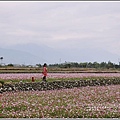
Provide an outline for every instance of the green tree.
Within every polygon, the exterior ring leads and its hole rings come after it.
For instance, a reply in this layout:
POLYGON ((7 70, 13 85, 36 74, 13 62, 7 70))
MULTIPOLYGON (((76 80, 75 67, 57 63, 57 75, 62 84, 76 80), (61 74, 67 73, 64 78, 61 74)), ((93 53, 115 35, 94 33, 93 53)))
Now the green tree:
POLYGON ((43 66, 40 64, 36 64, 36 66, 41 67, 43 66))
POLYGON ((107 66, 106 62, 101 62, 100 65, 101 68, 106 68, 106 64, 107 66))
POLYGON ((15 66, 13 64, 8 64, 7 66, 11 67, 15 66))
POLYGON ((112 62, 108 61, 107 68, 109 69, 110 68, 114 68, 114 64, 112 62))
POLYGON ((94 67, 95 68, 99 68, 99 63, 95 62, 93 63, 94 67))

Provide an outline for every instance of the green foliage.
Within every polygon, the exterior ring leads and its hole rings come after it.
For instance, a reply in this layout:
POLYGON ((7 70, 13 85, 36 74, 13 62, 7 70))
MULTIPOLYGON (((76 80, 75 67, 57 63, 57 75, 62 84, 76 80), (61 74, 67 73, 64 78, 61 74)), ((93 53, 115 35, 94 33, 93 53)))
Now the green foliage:
POLYGON ((41 68, 43 66, 40 64, 36 64, 36 66, 41 68))
POLYGON ((120 68, 120 65, 113 63, 109 61, 107 62, 109 63, 105 62, 100 62, 102 63, 95 62, 91 63, 93 62, 82 62, 84 63, 80 62, 82 63, 72 62, 67 62, 59 64, 50 64, 49 67, 53 67, 66 68, 74 68, 72 67, 79 68, 103 68, 101 69, 106 68, 107 69, 112 68, 116 68, 114 69, 120 68))
POLYGON ((11 67, 15 66, 13 64, 8 64, 7 66, 11 67))
POLYGON ((4 81, 0 81, 0 82, 2 85, 3 86, 4 85, 4 81))

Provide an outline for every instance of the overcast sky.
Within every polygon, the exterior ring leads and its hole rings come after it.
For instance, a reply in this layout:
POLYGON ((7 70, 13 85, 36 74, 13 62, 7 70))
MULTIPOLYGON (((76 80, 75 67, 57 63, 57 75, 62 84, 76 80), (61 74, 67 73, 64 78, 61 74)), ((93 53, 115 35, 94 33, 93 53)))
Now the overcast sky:
POLYGON ((29 43, 44 44, 53 48, 74 47, 78 48, 76 47, 84 48, 91 47, 104 49, 111 52, 118 54, 120 53, 120 2, 24 2, 20 1, 22 2, 0 2, 0 47, 5 47, 9 45, 29 43))

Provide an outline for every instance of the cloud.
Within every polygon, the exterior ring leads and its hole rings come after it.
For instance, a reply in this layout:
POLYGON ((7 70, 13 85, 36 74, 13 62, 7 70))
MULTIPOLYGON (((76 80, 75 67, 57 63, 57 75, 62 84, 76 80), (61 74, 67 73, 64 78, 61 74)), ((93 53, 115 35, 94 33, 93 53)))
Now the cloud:
POLYGON ((106 49, 112 52, 114 51, 116 53, 120 52, 119 48, 119 44, 117 44, 119 41, 119 37, 120 25, 119 20, 120 22, 120 2, 0 2, 0 38, 1 38, 0 43, 1 46, 16 44, 21 43, 25 43, 34 42, 38 44, 48 44, 48 46, 59 48, 66 47, 90 47, 88 46, 103 48, 101 49, 106 49), (112 46, 112 50, 110 49, 112 46), (113 45, 114 42, 114 47, 113 45), (117 48, 116 50, 114 49, 117 48))

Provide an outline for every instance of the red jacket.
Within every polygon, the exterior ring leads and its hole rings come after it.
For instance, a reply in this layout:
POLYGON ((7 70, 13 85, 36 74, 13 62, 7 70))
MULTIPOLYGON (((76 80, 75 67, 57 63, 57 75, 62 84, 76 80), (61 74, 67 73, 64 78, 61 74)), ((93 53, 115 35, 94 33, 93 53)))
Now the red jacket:
POLYGON ((43 67, 43 72, 42 72, 44 76, 47 76, 47 68, 45 67, 43 67))

